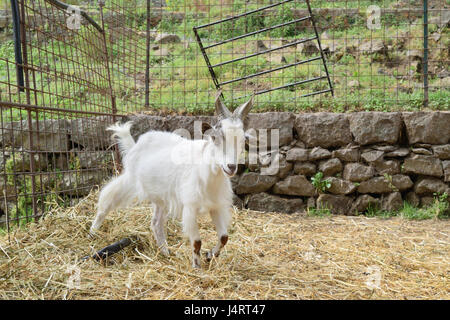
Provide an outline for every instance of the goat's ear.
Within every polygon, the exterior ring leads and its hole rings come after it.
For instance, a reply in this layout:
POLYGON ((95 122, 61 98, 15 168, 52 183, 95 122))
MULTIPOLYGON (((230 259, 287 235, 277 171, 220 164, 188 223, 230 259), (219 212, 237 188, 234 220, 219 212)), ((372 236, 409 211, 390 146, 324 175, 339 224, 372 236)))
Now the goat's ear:
POLYGON ((232 114, 224 104, 221 99, 222 91, 220 88, 216 94, 215 101, 215 106, 216 114, 219 119, 220 120, 228 118, 232 116, 232 114))
POLYGON ((209 130, 213 128, 212 127, 209 123, 205 122, 202 122, 201 131, 203 135, 209 130))
POLYGON ((253 106, 253 101, 255 94, 253 94, 251 98, 245 103, 243 104, 234 111, 233 115, 238 118, 242 120, 244 120, 247 116, 250 110, 253 106))

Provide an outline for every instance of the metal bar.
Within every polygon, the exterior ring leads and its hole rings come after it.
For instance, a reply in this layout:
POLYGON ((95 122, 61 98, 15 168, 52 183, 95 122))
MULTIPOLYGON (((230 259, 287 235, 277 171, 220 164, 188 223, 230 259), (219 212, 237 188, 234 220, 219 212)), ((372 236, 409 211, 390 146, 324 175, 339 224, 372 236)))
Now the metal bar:
POLYGON ((320 40, 315 23, 315 19, 314 19, 310 5, 309 0, 306 0, 307 5, 309 13, 311 17, 311 22, 313 26, 314 31, 318 42, 319 49, 323 62, 324 68, 326 73, 329 86, 331 90, 332 96, 334 96, 333 86, 332 85, 328 70, 326 63, 326 61, 322 48, 320 40))
POLYGON ((151 10, 150 4, 150 0, 146 0, 146 11, 147 9, 146 16, 146 59, 145 80, 145 101, 144 106, 149 109, 149 92, 150 70, 150 8, 151 10))
POLYGON ((423 106, 424 108, 428 107, 428 0, 424 0, 423 3, 423 34, 424 32, 423 39, 423 48, 424 52, 423 57, 423 83, 424 95, 423 106))
MULTIPOLYGON (((97 24, 86 12, 80 9, 80 14, 92 25, 99 31, 102 33, 104 33, 104 29, 97 24)), ((48 2, 57 7, 61 9, 67 10, 69 7, 73 7, 73 6, 57 0, 45 0, 48 2)))
MULTIPOLYGON (((27 68, 28 64, 28 57, 26 37, 25 18, 25 7, 24 0, 22 0, 20 4, 20 28, 22 48, 25 85, 26 101, 29 105, 31 101, 30 87, 29 72, 27 68)), ((36 183, 35 177, 33 174, 35 171, 35 160, 34 156, 33 133, 33 124, 31 110, 28 109, 27 112, 28 136, 30 149, 29 153, 30 159, 30 172, 32 173, 31 177, 32 197, 32 206, 33 214, 37 215, 36 183)), ((36 123, 37 129, 38 131, 38 123, 36 123)), ((28 221, 28 214, 27 219, 28 221)))
POLYGON ((317 36, 313 37, 304 39, 294 42, 275 48, 259 52, 249 55, 219 63, 211 66, 213 68, 225 65, 230 63, 239 61, 257 56, 263 54, 267 53, 286 48, 292 46, 302 43, 314 40, 318 37, 317 36))
MULTIPOLYGON (((74 113, 90 115, 107 116, 113 116, 111 113, 99 112, 94 111, 76 110, 75 109, 71 110, 59 108, 50 107, 34 105, 30 104, 19 103, 3 101, 0 101, 0 107, 15 108, 21 108, 21 109, 37 111, 41 110, 57 112, 66 113, 74 113)), ((116 118, 117 116, 121 117, 125 117, 126 115, 119 114, 115 114, 116 118)))
POLYGON ((318 91, 311 93, 305 94, 298 97, 301 98, 302 98, 310 96, 324 93, 332 91, 332 89, 326 89, 324 90, 318 91))
MULTIPOLYGON (((195 34, 196 38, 197 41, 199 45, 204 58, 207 65, 209 71, 213 79, 213 81, 217 89, 219 89, 220 86, 219 86, 217 78, 212 65, 211 64, 209 58, 206 53, 206 52, 203 47, 201 40, 201 39, 198 34, 197 30, 194 26, 193 30, 195 34)), ((223 98, 223 93, 222 96, 223 98)))
POLYGON ((294 63, 286 65, 272 69, 252 74, 244 77, 238 78, 223 82, 219 83, 219 85, 224 85, 239 81, 244 80, 269 73, 287 68, 299 65, 317 60, 321 59, 321 57, 320 56, 309 59, 305 60, 304 60, 294 63))
POLYGON ((327 78, 326 76, 322 76, 320 77, 312 78, 292 83, 277 87, 256 92, 255 95, 257 95, 273 91, 281 89, 288 87, 292 87, 298 85, 314 81, 321 80, 327 78))
POLYGON ((269 31, 274 29, 292 24, 306 20, 311 18, 311 16, 306 16, 308 17, 305 17, 294 20, 280 24, 262 29, 255 31, 242 35, 219 42, 208 46, 204 47, 205 50, 221 45, 225 44, 229 42, 241 39, 250 36, 264 32, 269 31))
POLYGON ((16 67, 17 81, 19 89, 22 93, 24 90, 24 82, 22 54, 21 47, 20 27, 20 23, 19 10, 17 0, 11 0, 11 6, 13 23, 14 41, 14 47, 16 67))
POLYGON ((215 25, 221 23, 236 19, 241 17, 271 8, 276 6, 281 5, 285 3, 293 1, 294 0, 286 0, 281 2, 269 5, 268 6, 253 10, 246 12, 242 14, 224 19, 210 23, 202 25, 195 27, 195 28, 199 29, 215 25))

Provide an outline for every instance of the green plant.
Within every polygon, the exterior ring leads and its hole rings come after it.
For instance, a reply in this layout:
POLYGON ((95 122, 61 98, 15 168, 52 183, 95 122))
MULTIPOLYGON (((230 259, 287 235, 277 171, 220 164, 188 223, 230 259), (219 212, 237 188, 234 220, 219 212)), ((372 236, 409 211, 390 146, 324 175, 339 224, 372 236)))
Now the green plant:
POLYGON ((317 208, 308 208, 307 210, 307 214, 308 216, 319 217, 328 217, 332 215, 330 209, 325 207, 321 207, 317 208))
POLYGON ((311 179, 312 184, 316 189, 319 193, 323 193, 331 187, 331 183, 329 180, 325 179, 323 179, 323 172, 317 172, 311 179))
POLYGON ((392 175, 391 175, 387 173, 386 173, 383 175, 387 182, 388 182, 389 186, 390 189, 395 192, 397 192, 400 190, 393 184, 393 180, 392 175))

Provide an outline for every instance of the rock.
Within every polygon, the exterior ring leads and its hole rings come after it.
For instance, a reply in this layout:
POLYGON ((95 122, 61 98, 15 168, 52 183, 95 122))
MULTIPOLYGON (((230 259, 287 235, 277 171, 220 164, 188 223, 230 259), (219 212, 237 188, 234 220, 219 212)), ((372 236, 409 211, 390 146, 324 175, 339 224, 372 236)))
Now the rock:
POLYGON ((270 112, 266 113, 249 114, 245 122, 245 127, 254 129, 259 135, 259 145, 262 146, 266 145, 269 149, 273 143, 271 143, 271 135, 272 129, 277 129, 279 133, 279 146, 289 145, 293 139, 293 130, 295 117, 293 113, 287 112, 270 112))
POLYGON ((406 55, 408 59, 413 60, 417 60, 422 61, 423 57, 423 50, 407 50, 406 55))
POLYGON ((340 159, 341 161, 352 162, 358 162, 360 158, 360 152, 358 148, 356 147, 352 147, 348 148, 347 147, 336 150, 335 149, 332 153, 332 157, 340 159))
POLYGON ((336 214, 347 215, 351 214, 352 198, 345 196, 341 195, 321 194, 317 200, 317 208, 324 209, 329 209, 332 214, 336 214))
POLYGON ((67 152, 69 145, 69 141, 68 137, 69 129, 68 121, 64 119, 50 119, 48 120, 33 120, 31 131, 33 149, 30 145, 30 138, 29 133, 30 129, 27 120, 4 123, 3 128, 0 133, 0 146, 5 147, 9 147, 22 148, 26 150, 57 152, 67 152))
POLYGON ((347 86, 350 88, 359 88, 360 86, 360 84, 358 80, 352 80, 348 82, 347 86))
MULTIPOLYGON (((20 150, 16 152, 12 151, 8 161, 9 166, 8 170, 12 170, 14 172, 31 172, 31 165, 30 160, 32 159, 29 153, 20 150)), ((34 171, 36 172, 45 171, 47 168, 49 160, 48 155, 44 153, 43 153, 33 155, 34 161, 34 171)), ((8 171, 9 174, 13 172, 8 171)))
POLYGON ((387 52, 387 48, 383 41, 381 40, 373 39, 373 40, 366 42, 365 42, 359 46, 359 51, 363 53, 370 54, 378 53, 382 54, 386 54, 387 52))
POLYGON ((351 210, 352 213, 362 213, 366 211, 371 207, 377 209, 380 207, 380 200, 369 195, 365 194, 366 195, 360 195, 353 203, 351 210))
POLYGON ((86 196, 91 190, 95 186, 101 185, 104 179, 110 176, 104 171, 97 170, 95 171, 74 171, 63 174, 63 179, 59 181, 58 189, 64 194, 72 196, 86 196))
MULTIPOLYGON (((131 128, 131 134, 136 142, 139 136, 145 133, 150 130, 163 131, 169 131, 168 125, 165 117, 158 116, 154 116, 142 114, 133 114, 125 117, 122 121, 123 122, 133 121, 133 125, 131 128)), ((109 136, 108 138, 108 144, 109 142, 109 136)))
POLYGON ((320 147, 316 147, 311 150, 310 151, 308 159, 311 161, 326 159, 331 157, 331 152, 326 149, 324 149, 320 147))
POLYGON ((81 168, 89 168, 89 169, 101 167, 99 168, 105 168, 112 159, 111 151, 79 151, 75 153, 79 160, 79 164, 81 168))
POLYGON ((418 207, 420 203, 420 199, 418 195, 415 192, 411 191, 407 193, 405 199, 408 203, 414 207, 418 207))
POLYGON ((352 138, 349 125, 349 122, 346 114, 329 113, 325 112, 321 112, 317 113, 306 113, 297 115, 295 121, 295 128, 300 140, 310 147, 314 147, 319 146, 324 148, 345 146, 352 142, 352 138))
POLYGON ((435 198, 431 196, 424 196, 426 197, 421 197, 420 202, 421 207, 428 207, 435 203, 435 198))
POLYGON ((241 176, 235 190, 236 194, 240 194, 257 193, 266 191, 272 187, 278 180, 278 177, 274 176, 265 175, 261 175, 257 173, 252 172, 248 172, 241 175, 241 176))
POLYGON ((412 150, 411 151, 416 154, 429 155, 434 155, 432 154, 434 153, 429 150, 424 148, 412 148, 412 150))
POLYGON ((283 179, 287 176, 288 176, 292 169, 293 165, 292 163, 286 161, 286 158, 282 155, 278 153, 273 157, 273 159, 271 162, 269 167, 265 168, 261 168, 261 173, 267 175, 276 175, 280 178, 283 179))
POLYGON ((416 182, 414 186, 414 190, 417 195, 423 195, 436 193, 441 194, 446 193, 450 195, 450 187, 439 179, 435 178, 430 178, 420 177, 416 182))
POLYGON ((385 157, 405 157, 409 155, 410 151, 408 148, 400 148, 394 151, 389 152, 385 154, 385 157))
POLYGON ((277 194, 289 195, 302 196, 314 196, 316 192, 315 189, 305 176, 299 175, 287 176, 284 180, 277 182, 273 188, 273 192, 277 194))
POLYGON ((269 48, 265 45, 263 40, 257 40, 256 45, 256 52, 259 52, 264 51, 268 49, 269 48))
MULTIPOLYGON (((153 62, 160 63, 165 61, 170 56, 170 52, 168 48, 164 47, 152 47, 153 50, 151 54, 151 58, 153 62)), ((145 88, 145 82, 142 82, 142 88, 145 88)))
POLYGON ((372 149, 381 151, 386 152, 391 152, 397 150, 397 148, 396 146, 388 145, 372 145, 371 147, 372 149))
POLYGON ((349 119, 351 132, 353 135, 356 142, 361 145, 380 143, 396 144, 398 142, 402 126, 401 115, 400 113, 392 112, 359 112, 350 114, 349 119))
POLYGON ((10 22, 12 22, 12 16, 1 13, 0 16, 0 29, 2 29, 7 28, 10 22))
POLYGON ((442 160, 449 160, 450 158, 450 144, 445 144, 447 145, 440 145, 432 146, 432 149, 435 156, 442 160))
POLYGON ((316 206, 316 199, 313 197, 308 197, 307 200, 306 207, 309 208, 315 208, 316 206))
POLYGON ((439 29, 443 29, 445 27, 449 25, 450 21, 450 10, 446 9, 442 9, 441 11, 440 9, 436 16, 434 16, 430 17, 429 22, 429 24, 435 24, 437 25, 439 29))
POLYGON ((299 148, 293 148, 288 151, 286 156, 286 160, 291 161, 304 161, 308 160, 308 151, 307 149, 299 148))
POLYGON ((402 112, 403 117, 409 142, 410 144, 421 143, 426 143, 438 145, 446 144, 450 142, 450 112, 402 112))
POLYGON ((294 173, 297 174, 307 176, 313 176, 316 172, 316 166, 314 163, 306 162, 296 162, 294 166, 294 173))
POLYGON ((450 161, 442 161, 442 165, 444 173, 444 181, 446 182, 450 182, 450 161))
POLYGON ((374 176, 376 170, 372 167, 360 164, 361 163, 347 163, 344 168, 343 175, 344 179, 355 182, 359 182, 367 180, 374 176))
POLYGON ((360 193, 370 193, 377 194, 388 193, 394 191, 402 191, 411 188, 413 185, 413 183, 409 176, 403 175, 395 175, 391 177, 393 181, 390 181, 384 177, 375 177, 365 181, 361 182, 357 190, 360 193))
POLYGON ((234 194, 233 195, 233 206, 234 206, 238 209, 243 209, 244 207, 244 202, 241 198, 234 194))
POLYGON ((321 161, 319 164, 319 171, 323 172, 324 176, 332 176, 336 174, 341 172, 343 168, 342 164, 340 160, 336 158, 332 158, 332 159, 321 161))
POLYGON ((302 43, 297 45, 297 51, 308 56, 320 54, 320 50, 319 50, 318 46, 315 41, 307 41, 309 42, 302 43))
POLYGON ((330 182, 331 186, 327 191, 333 194, 344 195, 346 195, 354 192, 357 188, 354 183, 338 178, 333 177, 329 177, 326 179, 330 182))
POLYGON ((385 195, 383 195, 381 199, 381 209, 384 211, 392 212, 400 210, 403 206, 403 200, 400 192, 395 192, 385 195))
POLYGON ((304 207, 303 200, 299 198, 284 198, 266 193, 257 193, 249 196, 247 200, 247 208, 251 210, 259 211, 264 212, 274 212, 287 213, 304 212, 304 207))
POLYGON ((181 40, 179 36, 174 34, 171 34, 163 33, 156 36, 155 41, 155 43, 162 44, 173 43, 177 43, 181 42, 181 40))
POLYGON ((412 173, 416 174, 433 176, 440 177, 443 175, 443 171, 441 161, 433 156, 418 155, 414 155, 405 159, 403 165, 403 172, 408 173, 412 173))
POLYGON ((362 153, 361 158, 368 163, 370 163, 382 160, 384 153, 383 151, 373 150, 371 151, 370 151, 362 153))
POLYGON ((113 124, 113 119, 109 116, 101 116, 97 117, 72 119, 69 124, 70 130, 70 141, 74 144, 82 146, 86 150, 93 150, 106 149, 114 143, 111 137, 111 132, 106 130, 107 127, 113 124))
POLYGON ((373 166, 376 170, 379 175, 382 175, 387 174, 392 175, 399 174, 400 172, 400 162, 397 160, 388 160, 384 161, 379 161, 375 162, 372 164, 373 166))

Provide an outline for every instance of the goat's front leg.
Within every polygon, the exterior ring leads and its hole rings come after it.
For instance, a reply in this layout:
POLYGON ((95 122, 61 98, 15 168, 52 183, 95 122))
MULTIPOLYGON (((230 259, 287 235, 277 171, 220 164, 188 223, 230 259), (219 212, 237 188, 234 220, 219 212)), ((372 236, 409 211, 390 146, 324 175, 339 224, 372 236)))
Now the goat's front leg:
POLYGON ((156 242, 163 255, 168 256, 169 254, 168 246, 166 238, 165 225, 167 221, 167 217, 164 213, 163 208, 155 204, 153 205, 154 213, 152 219, 151 226, 156 242))
POLYGON ((193 260, 192 264, 194 268, 200 268, 201 264, 200 253, 201 243, 198 225, 196 217, 196 211, 194 208, 186 206, 183 209, 182 217, 183 229, 184 232, 189 238, 192 249, 193 256, 193 260))
POLYGON ((210 261, 214 257, 218 257, 222 249, 228 241, 228 228, 231 221, 231 214, 229 208, 224 208, 217 210, 211 210, 210 213, 211 219, 215 226, 217 233, 218 237, 218 241, 216 246, 211 250, 207 252, 207 261, 210 261))

